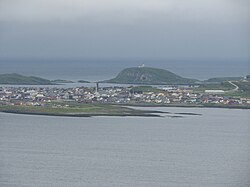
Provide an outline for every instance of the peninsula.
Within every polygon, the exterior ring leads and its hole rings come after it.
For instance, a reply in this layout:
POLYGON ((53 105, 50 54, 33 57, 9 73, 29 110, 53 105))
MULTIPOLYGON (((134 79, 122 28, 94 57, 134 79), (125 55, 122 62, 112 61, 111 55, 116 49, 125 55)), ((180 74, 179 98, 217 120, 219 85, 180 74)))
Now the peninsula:
POLYGON ((52 103, 37 103, 34 105, 1 105, 1 102, 0 105, 0 112, 19 114, 40 115, 57 116, 80 117, 105 116, 132 116, 155 117, 160 117, 160 113, 164 113, 163 112, 157 111, 139 110, 117 105, 107 104, 88 104, 64 102, 54 102, 52 103))
POLYGON ((0 74, 0 84, 18 85, 53 85, 54 83, 52 81, 38 77, 32 76, 26 76, 14 73, 10 74, 0 74))

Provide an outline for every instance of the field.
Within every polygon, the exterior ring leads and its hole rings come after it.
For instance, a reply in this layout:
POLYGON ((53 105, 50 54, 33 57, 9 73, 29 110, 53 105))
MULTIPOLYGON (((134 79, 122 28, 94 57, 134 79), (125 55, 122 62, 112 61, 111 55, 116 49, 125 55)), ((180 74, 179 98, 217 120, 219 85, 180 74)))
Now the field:
POLYGON ((231 90, 235 88, 233 85, 228 82, 222 82, 224 83, 214 84, 215 83, 207 84, 202 84, 197 88, 194 89, 194 91, 200 92, 204 92, 206 90, 220 90, 227 91, 231 90))
POLYGON ((52 104, 47 104, 43 106, 24 106, 20 105, 16 106, 8 106, 0 105, 0 111, 3 112, 11 113, 30 114, 42 115, 63 116, 82 117, 101 116, 147 116, 156 117, 160 115, 154 114, 158 111, 150 111, 138 110, 126 107, 114 105, 102 104, 79 104, 75 103, 71 104, 63 103, 50 103, 52 104))

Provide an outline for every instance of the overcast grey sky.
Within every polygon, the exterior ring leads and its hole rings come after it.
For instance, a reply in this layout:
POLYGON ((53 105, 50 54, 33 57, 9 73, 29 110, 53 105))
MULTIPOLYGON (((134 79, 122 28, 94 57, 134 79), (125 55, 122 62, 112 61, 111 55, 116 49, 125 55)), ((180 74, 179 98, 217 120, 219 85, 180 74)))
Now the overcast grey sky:
POLYGON ((0 58, 13 57, 37 57, 84 58, 88 57, 101 58, 132 58, 136 57, 145 58, 166 59, 229 58, 243 58, 250 59, 250 0, 0 0, 0 58))

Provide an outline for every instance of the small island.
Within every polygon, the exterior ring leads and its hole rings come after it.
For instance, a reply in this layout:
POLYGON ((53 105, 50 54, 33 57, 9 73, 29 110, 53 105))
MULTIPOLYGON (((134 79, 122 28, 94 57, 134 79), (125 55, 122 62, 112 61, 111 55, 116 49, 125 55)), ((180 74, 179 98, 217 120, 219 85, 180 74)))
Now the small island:
POLYGON ((90 81, 83 80, 79 80, 78 83, 90 83, 90 81))
POLYGON ((55 84, 62 84, 75 83, 73 81, 60 79, 58 79, 50 81, 55 84))
POLYGON ((114 78, 109 80, 103 81, 104 82, 108 83, 129 84, 135 84, 154 85, 160 85, 169 84, 173 85, 182 84, 194 84, 199 81, 195 79, 184 78, 169 71, 168 70, 155 68, 149 67, 140 66, 138 67, 127 68, 123 70, 114 78))

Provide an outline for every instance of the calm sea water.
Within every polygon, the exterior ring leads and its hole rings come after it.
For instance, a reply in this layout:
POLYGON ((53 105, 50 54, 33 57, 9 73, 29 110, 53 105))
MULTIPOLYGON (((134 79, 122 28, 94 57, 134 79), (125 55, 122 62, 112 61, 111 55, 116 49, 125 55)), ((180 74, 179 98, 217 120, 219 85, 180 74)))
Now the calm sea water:
POLYGON ((36 186, 46 187, 50 186, 63 187, 73 186, 102 187, 132 186, 139 187, 193 186, 244 187, 250 186, 250 127, 249 118, 250 110, 210 109, 169 108, 158 109, 171 112, 193 112, 202 114, 202 116, 186 116, 182 118, 103 117, 83 118, 36 116, 0 113, 0 186, 9 187, 23 187, 36 186))
POLYGON ((113 59, 109 60, 105 59, 94 60, 94 59, 69 60, 49 59, 30 59, 6 60, 0 59, 0 74, 9 73, 18 73, 26 75, 32 75, 39 76, 50 79, 64 79, 76 81, 81 80, 97 81, 110 79, 117 75, 124 68, 137 66, 143 64, 146 66, 167 69, 181 76, 203 80, 211 77, 232 76, 245 76, 250 73, 250 60, 209 60, 205 59, 201 60, 157 60, 127 59, 113 59))

